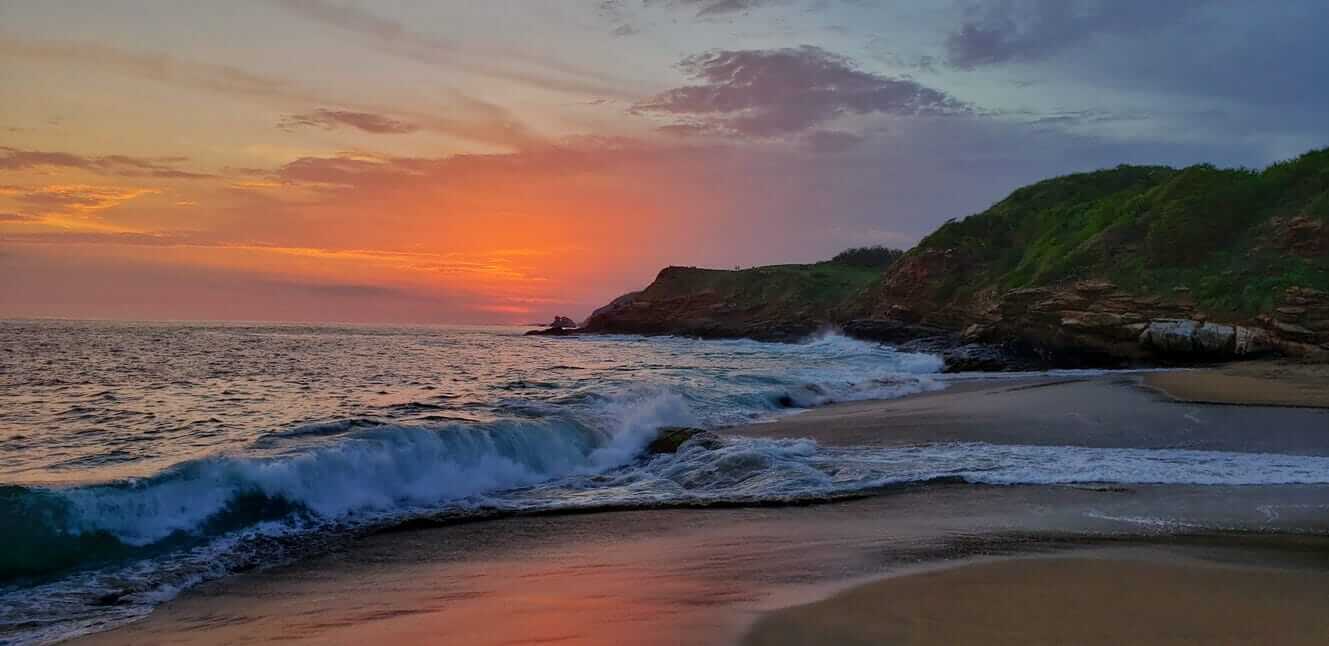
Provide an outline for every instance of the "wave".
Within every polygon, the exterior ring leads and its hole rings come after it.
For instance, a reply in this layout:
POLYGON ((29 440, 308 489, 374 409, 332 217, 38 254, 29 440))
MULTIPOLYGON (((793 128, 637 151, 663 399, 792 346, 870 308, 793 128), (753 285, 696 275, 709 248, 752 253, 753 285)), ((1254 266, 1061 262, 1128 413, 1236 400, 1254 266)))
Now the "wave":
POLYGON ((67 637, 74 620, 96 625, 131 617, 199 581, 306 554, 363 532, 424 518, 446 519, 475 514, 683 505, 776 503, 824 500, 888 487, 938 482, 1065 484, 1082 482, 1204 484, 1329 483, 1329 464, 1322 458, 970 444, 888 448, 824 448, 810 441, 728 437, 712 448, 688 444, 675 455, 644 456, 644 448, 662 426, 718 427, 758 421, 839 401, 889 398, 946 387, 938 357, 898 353, 832 333, 798 344, 652 339, 655 382, 639 383, 604 376, 566 382, 559 388, 508 389, 473 410, 451 409, 450 413, 477 417, 473 421, 404 419, 383 408, 349 411, 346 418, 280 428, 222 454, 181 463, 147 478, 67 487, 0 486, 0 512, 8 530, 0 535, 0 642, 16 631, 67 637), (715 352, 713 362, 678 360, 715 352))
POLYGON ((990 485, 1147 484, 1190 485, 1258 485, 1329 484, 1329 457, 1180 450, 1126 449, 963 443, 884 448, 820 447, 812 440, 776 440, 730 437, 716 447, 687 445, 676 455, 639 457, 662 421, 688 418, 682 398, 659 396, 632 403, 616 400, 622 425, 617 434, 602 435, 583 426, 544 422, 508 422, 481 428, 457 425, 442 429, 386 427, 357 431, 338 442, 293 456, 260 458, 222 457, 191 462, 144 481, 62 490, 0 488, 0 513, 18 522, 0 546, 0 577, 41 574, 87 561, 100 562, 197 545, 204 540, 276 520, 279 530, 329 524, 371 526, 439 513, 485 509, 514 511, 683 504, 799 501, 847 495, 889 486, 943 481, 990 485))
POLYGON ((604 435, 580 426, 510 422, 483 428, 424 429, 389 427, 354 431, 336 443, 293 456, 212 458, 191 463, 144 481, 62 490, 9 487, 0 489, 0 513, 17 521, 0 541, 0 565, 7 575, 28 577, 32 584, 0 588, 0 629, 22 629, 32 640, 67 636, 79 620, 95 626, 136 617, 185 588, 232 572, 314 553, 366 531, 420 519, 441 520, 487 514, 730 504, 781 504, 826 501, 896 487, 948 483, 983 485, 1250 485, 1329 484, 1329 457, 1166 450, 1001 445, 966 443, 895 447, 823 447, 810 440, 779 440, 726 436, 717 443, 686 442, 676 454, 643 456, 640 448, 654 433, 650 425, 680 414, 680 399, 656 397, 632 406, 619 435, 604 435))
POLYGON ((322 522, 373 523, 433 509, 443 503, 531 485, 562 476, 595 473, 622 465, 640 452, 661 424, 691 422, 677 397, 662 396, 638 400, 616 400, 618 427, 608 432, 559 419, 499 422, 487 425, 453 424, 436 428, 381 425, 366 427, 364 423, 326 424, 255 443, 267 449, 283 446, 281 440, 333 440, 298 452, 280 451, 268 456, 222 456, 183 463, 150 478, 106 485, 53 489, 12 486, 0 489, 0 514, 16 521, 14 530, 0 541, 0 580, 42 574, 77 565, 145 555, 194 545, 202 540, 269 521, 292 518, 322 522))

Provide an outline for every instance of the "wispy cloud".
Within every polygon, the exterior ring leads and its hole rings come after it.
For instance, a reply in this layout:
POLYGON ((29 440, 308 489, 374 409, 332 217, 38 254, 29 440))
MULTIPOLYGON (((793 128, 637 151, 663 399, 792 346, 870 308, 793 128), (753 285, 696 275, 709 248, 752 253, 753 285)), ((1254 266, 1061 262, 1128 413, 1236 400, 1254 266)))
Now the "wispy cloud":
POLYGON ((210 174, 183 170, 174 166, 187 159, 175 157, 143 158, 117 154, 102 156, 82 156, 64 152, 24 150, 0 145, 0 170, 24 170, 44 167, 73 168, 126 177, 152 177, 170 179, 198 179, 214 177, 210 174))
POLYGON ((330 3, 323 0, 270 0, 275 4, 305 18, 361 36, 381 52, 426 64, 443 66, 559 92, 605 96, 631 97, 630 84, 577 67, 561 63, 546 54, 536 55, 510 50, 485 52, 457 46, 443 38, 414 30, 401 23, 355 7, 330 3))
POLYGON ((14 223, 31 222, 36 220, 36 216, 21 213, 11 212, 0 212, 0 223, 14 223))
POLYGON ((407 134, 421 130, 418 125, 380 114, 347 110, 336 110, 320 108, 306 113, 286 115, 278 122, 278 127, 285 130, 290 130, 306 127, 312 127, 328 130, 344 127, 348 127, 374 134, 407 134))
POLYGON ((95 186, 85 185, 48 185, 30 188, 11 186, 0 187, 0 192, 7 193, 17 202, 31 206, 40 214, 77 212, 88 213, 109 209, 144 195, 159 193, 157 189, 95 186))
POLYGON ((35 42, 0 37, 0 55, 109 68, 130 76, 183 87, 197 89, 280 106, 337 105, 348 111, 378 115, 416 125, 423 129, 466 140, 520 148, 532 145, 543 139, 528 129, 505 108, 455 92, 451 93, 452 104, 437 110, 403 109, 341 101, 312 90, 294 81, 252 72, 229 65, 185 60, 159 53, 129 51, 97 44, 70 42, 35 42))
MULTIPOLYGON (((499 281, 538 281, 540 277, 531 273, 528 264, 536 259, 556 255, 558 250, 500 250, 466 253, 443 253, 347 248, 308 247, 204 240, 190 233, 101 230, 77 230, 61 232, 37 232, 7 236, 6 242, 35 245, 87 244, 186 249, 204 249, 312 259, 324 262, 376 267, 448 278, 480 278, 499 281)), ((0 214, 0 222, 6 221, 5 215, 18 216, 12 221, 20 221, 27 218, 16 214, 0 214)))

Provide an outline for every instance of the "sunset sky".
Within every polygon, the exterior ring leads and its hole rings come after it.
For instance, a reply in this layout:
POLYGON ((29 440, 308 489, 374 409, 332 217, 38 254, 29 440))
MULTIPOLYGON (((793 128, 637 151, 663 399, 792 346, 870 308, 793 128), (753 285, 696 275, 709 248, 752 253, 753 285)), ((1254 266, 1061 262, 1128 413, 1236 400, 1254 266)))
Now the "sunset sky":
POLYGON ((1257 2, 1182 0, 1119 1, 615 0, 408 1, 236 0, 231 2, 3 0, 0 4, 0 317, 307 320, 370 322, 528 322, 564 313, 578 318, 617 294, 642 286, 667 264, 727 267, 823 259, 846 247, 876 243, 906 248, 946 219, 977 212, 1020 185, 1052 175, 1125 163, 1261 165, 1328 144, 1329 4, 1320 0, 1257 2))

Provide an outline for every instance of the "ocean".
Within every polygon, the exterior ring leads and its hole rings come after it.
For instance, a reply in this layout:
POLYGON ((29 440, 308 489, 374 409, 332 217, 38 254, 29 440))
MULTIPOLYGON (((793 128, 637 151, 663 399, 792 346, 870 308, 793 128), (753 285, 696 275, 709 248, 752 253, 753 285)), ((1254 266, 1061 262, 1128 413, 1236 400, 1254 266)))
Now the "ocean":
POLYGON ((615 336, 530 338, 514 327, 385 327, 252 324, 0 321, 0 515, 7 528, 0 540, 0 642, 49 642, 139 618, 181 591, 206 580, 320 553, 373 531, 533 512, 822 502, 886 488, 937 482, 978 485, 1147 484, 1207 486, 1329 484, 1329 457, 1189 450, 939 442, 889 447, 824 447, 811 440, 724 436, 718 449, 687 445, 676 455, 647 455, 644 449, 662 426, 718 428, 764 421, 837 402, 897 397, 945 388, 965 375, 941 375, 941 359, 828 334, 797 344, 615 336))

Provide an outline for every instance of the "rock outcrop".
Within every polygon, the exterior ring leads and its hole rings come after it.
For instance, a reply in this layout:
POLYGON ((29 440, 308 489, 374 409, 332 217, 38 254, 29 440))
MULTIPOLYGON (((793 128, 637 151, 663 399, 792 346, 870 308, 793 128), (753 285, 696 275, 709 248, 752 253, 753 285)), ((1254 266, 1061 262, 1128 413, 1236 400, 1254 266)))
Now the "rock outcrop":
POLYGON ((689 443, 708 449, 715 449, 722 445, 722 440, 714 433, 702 429, 689 427, 662 427, 657 432, 657 436, 646 448, 646 454, 672 454, 677 452, 684 444, 689 443))
POLYGON ((556 316, 552 322, 544 329, 528 331, 527 336, 564 336, 575 333, 578 329, 578 325, 571 318, 564 316, 556 316))
POLYGON ((742 337, 772 341, 797 341, 830 325, 838 308, 847 300, 878 277, 879 271, 827 262, 810 265, 785 265, 732 271, 683 267, 664 268, 646 289, 624 295, 592 313, 582 327, 589 332, 688 336, 704 338, 731 338, 742 337))
POLYGON ((1315 361, 1329 360, 1329 148, 1255 172, 1200 165, 1179 169, 1156 166, 1127 166, 1051 179, 1021 188, 982 213, 947 223, 869 280, 831 264, 755 268, 738 273, 669 267, 646 290, 624 296, 594 313, 584 326, 591 331, 794 340, 831 325, 851 336, 944 355, 949 369, 980 370, 1207 362, 1275 353, 1315 361))
MULTIPOLYGON (((930 349, 952 357, 946 364, 961 369, 996 370, 1030 354, 1036 355, 1052 366, 1121 366, 1141 363, 1214 361, 1254 357, 1273 353, 1312 360, 1329 359, 1329 295, 1318 290, 1296 287, 1286 290, 1272 314, 1234 321, 1212 321, 1180 291, 1174 299, 1133 295, 1102 279, 1049 287, 1013 289, 998 295, 985 310, 959 314, 948 310, 944 318, 967 320, 970 324, 958 334, 959 340, 985 343, 989 345, 945 348, 934 340, 930 349)), ((854 329, 917 330, 926 327, 880 319, 871 323, 857 322, 854 329)))

